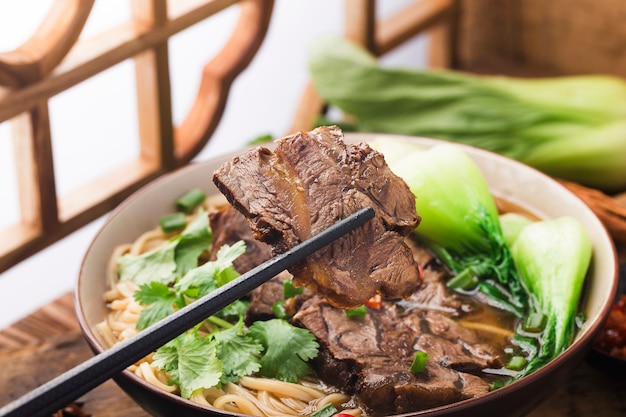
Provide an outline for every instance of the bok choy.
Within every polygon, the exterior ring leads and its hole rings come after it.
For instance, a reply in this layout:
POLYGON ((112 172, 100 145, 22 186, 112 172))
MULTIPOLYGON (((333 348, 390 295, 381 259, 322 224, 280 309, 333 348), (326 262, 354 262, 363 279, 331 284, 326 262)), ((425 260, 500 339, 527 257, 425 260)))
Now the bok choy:
MULTIPOLYGON (((423 220, 415 232, 440 258, 456 276, 447 284, 456 289, 469 291, 476 289, 487 297, 487 301, 520 317, 526 312, 527 294, 520 281, 508 247, 507 247, 500 227, 498 211, 494 199, 480 170, 462 149, 452 144, 443 143, 427 150, 416 150, 408 143, 405 156, 388 163, 394 173, 404 179, 416 197, 416 208, 423 220)), ((397 151, 398 144, 388 141, 373 145, 384 154, 388 146, 397 151)))
POLYGON ((371 141, 372 146, 384 154, 389 149, 391 157, 388 164, 394 173, 404 179, 416 197, 416 208, 422 219, 415 233, 454 274, 447 286, 460 291, 479 292, 488 303, 509 311, 520 319, 513 340, 516 347, 506 368, 517 377, 529 374, 554 358, 570 345, 575 335, 579 301, 592 253, 592 245, 585 231, 575 218, 566 217, 550 220, 533 220, 520 214, 510 213, 499 215, 495 201, 479 168, 460 146, 444 142, 429 149, 421 149, 406 141, 371 141))
MULTIPOLYGON (((381 66, 373 55, 344 39, 330 38, 316 43, 310 53, 309 67, 315 88, 327 103, 350 115, 353 130, 417 135, 449 140, 483 148, 521 161, 551 175, 609 192, 626 189, 626 80, 616 77, 594 75, 531 79, 496 76, 479 76, 463 72, 389 68, 381 66)), ((336 121, 324 120, 326 124, 336 121)))
POLYGON ((531 372, 559 354, 572 342, 576 329, 576 319, 578 312, 578 305, 581 295, 586 274, 590 264, 592 253, 592 244, 585 231, 576 219, 569 217, 562 217, 557 219, 534 222, 521 229, 511 248, 511 252, 521 278, 531 294, 530 307, 532 314, 541 314, 547 318, 541 336, 541 347, 534 357, 530 357, 525 373, 531 372))

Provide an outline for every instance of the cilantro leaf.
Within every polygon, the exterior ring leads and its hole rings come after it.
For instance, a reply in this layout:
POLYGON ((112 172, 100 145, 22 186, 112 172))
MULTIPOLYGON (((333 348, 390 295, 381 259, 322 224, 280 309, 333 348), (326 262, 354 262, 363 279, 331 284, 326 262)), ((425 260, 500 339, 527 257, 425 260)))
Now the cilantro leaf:
POLYGON ((210 245, 212 241, 212 234, 209 228, 209 222, 207 213, 203 210, 199 209, 197 214, 197 218, 181 233, 180 238, 175 250, 176 273, 178 277, 182 276, 192 269, 198 267, 198 258, 210 245))
POLYGON ((245 334, 242 319, 236 325, 229 329, 216 332, 213 335, 218 344, 217 351, 217 355, 224 365, 224 373, 221 382, 226 383, 236 381, 241 377, 258 372, 261 367, 260 362, 260 355, 264 348, 255 340, 245 334))
POLYGON ((174 286, 176 289, 184 292, 195 298, 200 298, 218 288, 217 282, 215 280, 214 268, 211 264, 213 262, 208 262, 186 273, 174 286))
POLYGON ((178 241, 171 241, 167 245, 139 255, 126 254, 117 259, 118 271, 121 281, 126 281, 130 280, 138 285, 146 284, 152 281, 156 281, 166 284, 173 280, 176 268, 175 255, 175 249, 178 241))
MULTIPOLYGON (((134 297, 141 305, 149 307, 140 313, 139 319, 136 325, 137 329, 143 329, 173 313, 176 308, 183 308, 186 304, 185 297, 199 298, 218 288, 218 277, 231 276, 239 276, 232 267, 232 261, 246 250, 243 242, 238 243, 219 251, 216 261, 210 262, 190 270, 172 287, 160 281, 153 281, 141 284, 134 297)), ((230 318, 239 318, 245 311, 242 302, 237 301, 223 310, 220 316, 230 318)), ((200 230, 204 227, 200 222, 200 230)))
POLYGON ((224 365, 217 355, 217 345, 210 337, 202 337, 195 331, 189 331, 177 337, 156 351, 154 358, 154 364, 160 368, 168 372, 171 376, 169 383, 178 385, 182 396, 188 399, 195 390, 213 387, 218 385, 223 374, 224 365))
POLYGON ((219 287, 231 281, 240 275, 233 269, 233 263, 236 258, 245 253, 246 249, 245 242, 241 240, 231 245, 225 245, 221 246, 217 253, 216 260, 214 261, 216 269, 215 278, 219 287))
POLYGON ((309 369, 307 361, 317 356, 319 346, 313 334, 307 330, 290 325, 287 321, 280 319, 273 319, 268 321, 256 322, 250 327, 248 334, 264 346, 265 352, 261 360, 261 375, 278 379, 289 382, 297 382, 299 377, 305 376, 309 369))
POLYGON ((212 239, 212 234, 209 228, 208 217, 204 211, 200 209, 198 213, 198 218, 192 223, 178 236, 170 241, 167 245, 139 255, 125 254, 118 259, 118 272, 121 281, 130 280, 138 285, 156 281, 167 284, 182 276, 190 270, 197 267, 199 255, 210 246, 212 239))
POLYGON ((175 312, 174 306, 179 308, 184 306, 184 301, 181 296, 166 285, 156 281, 147 284, 142 284, 134 294, 135 300, 141 305, 149 307, 141 311, 139 318, 136 324, 136 329, 144 329, 175 312))
POLYGON ((201 297, 230 281, 240 276, 233 268, 232 263, 236 258, 245 252, 245 243, 242 241, 238 241, 231 246, 227 245, 223 245, 217 252, 216 260, 208 262, 190 271, 175 284, 176 287, 186 291, 194 287, 198 289, 197 298, 201 297))
POLYGON ((248 308, 250 304, 248 301, 240 300, 235 301, 216 313, 215 315, 223 319, 230 320, 231 322, 245 316, 248 308))

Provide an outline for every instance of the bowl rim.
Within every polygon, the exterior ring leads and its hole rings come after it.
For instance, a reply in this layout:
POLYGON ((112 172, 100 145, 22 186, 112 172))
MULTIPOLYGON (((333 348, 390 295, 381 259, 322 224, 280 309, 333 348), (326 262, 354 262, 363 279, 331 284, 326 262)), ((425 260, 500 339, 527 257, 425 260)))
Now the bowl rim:
MULTIPOLYGON (((584 333, 575 339, 566 350, 536 371, 500 389, 495 390, 481 396, 419 411, 395 415, 396 416, 444 416, 451 412, 470 410, 476 406, 508 395, 516 388, 523 388, 532 384, 546 374, 551 372, 570 360, 588 352, 603 323, 600 317, 606 317, 612 306, 612 302, 605 301, 595 321, 586 328, 584 333)), ((84 271, 88 256, 108 225, 130 205, 144 194, 176 176, 182 175, 186 172, 221 160, 226 161, 252 148, 261 146, 271 148, 272 143, 243 147, 234 151, 214 156, 202 161, 195 161, 164 174, 146 184, 131 194, 111 211, 91 241, 82 259, 73 296, 76 315, 84 337, 95 354, 106 350, 100 343, 94 329, 89 324, 83 313, 84 306, 80 295, 84 271)), ((479 148, 463 144, 453 143, 456 146, 489 159, 503 159, 521 169, 540 177, 577 199, 595 219, 597 231, 612 252, 613 275, 609 291, 611 301, 615 298, 618 285, 618 257, 615 245, 604 225, 584 202, 576 195, 550 176, 536 169, 511 158, 479 148)), ((226 416, 248 416, 243 414, 224 411, 192 402, 176 394, 172 394, 150 384, 128 370, 124 370, 117 376, 127 379, 158 396, 167 398, 185 407, 190 407, 195 410, 226 416)), ((388 138, 420 142, 431 146, 442 143, 452 143, 443 140, 424 137, 398 134, 372 133, 351 133, 345 132, 346 142, 368 142, 377 138, 388 138)))

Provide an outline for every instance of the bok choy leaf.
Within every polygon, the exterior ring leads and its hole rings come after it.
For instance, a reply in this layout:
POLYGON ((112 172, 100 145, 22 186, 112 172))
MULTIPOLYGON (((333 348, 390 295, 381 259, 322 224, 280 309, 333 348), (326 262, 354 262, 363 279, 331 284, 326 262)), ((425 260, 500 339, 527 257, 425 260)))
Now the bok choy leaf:
POLYGON ((522 229, 512 245, 511 252, 522 280, 532 295, 530 302, 531 311, 546 316, 547 320, 541 335, 541 347, 534 357, 530 357, 525 373, 531 372, 555 357, 571 344, 576 331, 576 319, 584 282, 590 264, 592 253, 592 244, 585 231, 577 220, 571 217, 563 217, 555 219, 533 222, 522 229))
MULTIPOLYGON (((487 301, 520 317, 524 315, 527 304, 527 294, 522 285, 500 227, 498 210, 482 173, 468 155, 460 148, 452 144, 443 143, 427 150, 416 150, 409 143, 404 157, 392 161, 389 165, 394 173, 404 179, 416 197, 416 208, 423 220, 415 232, 440 258, 456 276, 448 285, 461 290, 477 290, 486 296, 487 301)), ((399 144, 381 141, 376 148, 384 154, 386 146, 391 146, 397 154, 399 144)))
MULTIPOLYGON (((350 115, 351 130, 416 135, 448 140, 486 149, 521 161, 550 175, 609 192, 626 189, 626 81, 618 77, 596 75, 527 79, 498 76, 483 76, 455 71, 406 69, 384 67, 368 52, 342 38, 327 38, 315 43, 310 52, 309 67, 313 83, 317 91, 328 104, 350 115)), ((324 124, 336 123, 327 119, 324 124)))

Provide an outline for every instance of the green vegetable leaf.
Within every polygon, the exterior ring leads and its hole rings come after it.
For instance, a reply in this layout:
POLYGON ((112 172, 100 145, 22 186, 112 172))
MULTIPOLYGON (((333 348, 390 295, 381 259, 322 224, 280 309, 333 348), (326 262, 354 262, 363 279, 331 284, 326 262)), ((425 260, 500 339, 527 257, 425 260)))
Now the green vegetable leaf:
POLYGON ((273 135, 268 133, 269 134, 264 134, 257 137, 248 141, 248 145, 256 145, 268 143, 272 141, 273 141, 274 137, 273 135))
POLYGON ((310 417, 331 417, 338 413, 338 411, 335 406, 331 403, 329 403, 324 406, 310 415, 310 417))
MULTIPOLYGON (((405 156, 400 158, 396 157, 390 168, 397 175, 404 179, 411 190, 416 196, 416 210, 423 218, 414 233, 435 252, 443 262, 456 274, 466 278, 465 282, 474 282, 473 275, 479 280, 479 291, 487 295, 491 303, 520 317, 524 314, 527 304, 527 293, 521 283, 511 255, 503 236, 497 207, 483 174, 473 160, 458 146, 444 142, 426 150, 415 150, 411 144, 407 144, 405 156)), ((403 143, 399 142, 392 145, 380 144, 378 150, 384 154, 388 145, 397 156, 403 143)))
POLYGON ((367 309, 365 305, 362 305, 355 308, 345 310, 346 316, 352 318, 361 318, 366 316, 367 314, 367 309))
POLYGON ((234 327, 214 333, 213 336, 218 343, 217 355, 224 365, 224 374, 221 381, 223 383, 237 381, 240 377, 253 374, 261 369, 260 356, 263 350, 263 346, 254 339, 245 334, 242 319, 234 327))
POLYGON ((303 293, 304 289, 304 287, 295 287, 292 279, 288 279, 283 281, 283 296, 285 299, 290 298, 303 293))
MULTIPOLYGON (((141 312, 137 325, 137 329, 143 329, 173 313, 177 309, 186 306, 185 297, 199 298, 218 288, 218 280, 224 281, 238 275, 232 268, 232 261, 238 256, 245 251, 245 245, 241 241, 231 247, 226 247, 218 252, 217 260, 192 269, 172 287, 158 281, 153 281, 140 285, 140 289, 135 294, 135 298, 139 303, 147 308, 141 312)), ((245 302, 237 301, 216 314, 225 318, 238 318, 245 313, 245 302)), ((192 231, 186 236, 193 236, 196 232, 192 231)), ((144 258, 141 262, 147 262, 150 258, 144 258)), ((200 226, 200 231, 205 226, 200 226)))
POLYGON ((236 258, 245 253, 246 249, 244 241, 237 241, 232 246, 226 245, 221 246, 217 254, 216 261, 214 262, 216 270, 215 275, 219 287, 231 281, 240 275, 233 269, 233 263, 236 258))
POLYGON ((220 249, 217 254, 216 260, 208 262, 190 271, 174 285, 185 292, 191 288, 198 288, 197 298, 201 297, 230 281, 240 276, 233 268, 232 263, 236 258, 245 252, 245 242, 239 241, 231 246, 227 245, 223 245, 220 249))
POLYGON ((513 244, 517 237, 524 227, 532 223, 531 219, 524 215, 512 212, 504 213, 505 214, 500 215, 500 223, 504 239, 507 247, 511 248, 513 244))
POLYGON ((118 259, 118 272, 121 281, 131 281, 138 285, 146 284, 152 281, 155 281, 167 284, 173 281, 176 268, 175 255, 175 251, 178 241, 171 241, 165 247, 158 248, 140 255, 125 254, 118 259))
POLYGON ((218 385, 223 375, 224 365, 217 356, 217 345, 210 337, 200 337, 196 331, 192 330, 182 334, 157 350, 154 356, 155 365, 171 374, 170 383, 178 385, 184 398, 190 398, 191 394, 198 389, 210 388, 218 385))
POLYGON ((215 314, 219 317, 227 320, 234 321, 238 320, 240 317, 244 317, 246 314, 250 302, 242 300, 237 300, 232 303, 215 314))
POLYGON ((212 234, 209 228, 208 214, 203 210, 199 208, 196 220, 187 227, 182 233, 176 247, 175 254, 176 270, 177 276, 182 276, 190 270, 198 266, 198 258, 210 245, 212 241, 212 234))
POLYGON ((135 300, 140 304, 149 307, 141 311, 139 318, 136 325, 136 329, 144 329, 154 323, 155 323, 175 312, 175 306, 179 308, 184 306, 184 300, 174 291, 166 285, 156 281, 153 281, 148 284, 144 284, 139 287, 139 290, 134 293, 135 300))
POLYGON ((575 334, 578 306, 585 278, 591 261, 592 251, 592 244, 584 229, 576 219, 567 216, 559 218, 535 222, 523 228, 512 246, 512 254, 523 281, 533 295, 532 312, 548 316, 541 338, 541 350, 536 358, 531 358, 525 373, 531 372, 561 353, 571 342, 575 334))
POLYGON ((255 322, 250 328, 248 334, 264 346, 265 352, 261 360, 261 375, 278 379, 289 382, 297 382, 299 377, 305 376, 309 369, 307 361, 317 356, 319 346, 313 334, 307 330, 293 326, 281 319, 273 319, 262 322, 255 322))
MULTIPOLYGON (((617 192, 626 188, 626 140, 626 82, 622 77, 597 75, 567 76, 536 79, 478 75, 460 71, 407 68, 393 68, 383 65, 368 51, 344 38, 331 37, 317 41, 309 52, 309 67, 316 90, 327 103, 350 115, 351 127, 359 131, 394 133, 443 139, 479 147, 517 159, 550 175, 572 181, 608 192, 617 192)), ((338 124, 331 120, 322 120, 324 124, 338 124)))
POLYGON ((199 210, 197 219, 191 224, 178 236, 164 246, 137 256, 129 254, 121 256, 118 260, 118 271, 121 281, 130 280, 138 285, 144 284, 155 281, 165 284, 171 283, 190 270, 197 267, 199 255, 211 245, 212 235, 208 226, 208 218, 204 210, 199 210))
POLYGON ((178 290, 186 293, 195 298, 200 298, 205 295, 218 288, 215 278, 215 269, 211 262, 208 262, 196 268, 191 270, 180 279, 173 287, 178 290))

